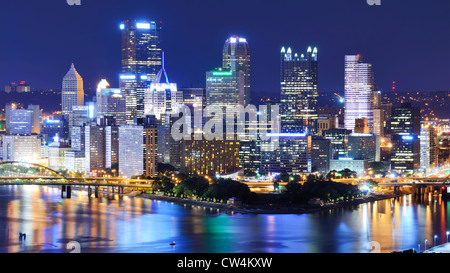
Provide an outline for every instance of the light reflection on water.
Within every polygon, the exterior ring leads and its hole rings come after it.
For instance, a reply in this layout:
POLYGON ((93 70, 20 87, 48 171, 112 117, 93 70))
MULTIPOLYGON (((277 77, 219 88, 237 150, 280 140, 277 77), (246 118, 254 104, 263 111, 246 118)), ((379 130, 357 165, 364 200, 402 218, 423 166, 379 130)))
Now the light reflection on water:
POLYGON ((329 210, 311 214, 293 215, 280 215, 231 214, 212 209, 130 197, 122 197, 115 195, 103 195, 99 198, 88 197, 85 191, 74 191, 71 199, 61 199, 59 188, 32 186, 0 186, 0 252, 69 252, 66 244, 74 240, 80 244, 82 252, 133 252, 166 253, 181 252, 224 253, 255 252, 278 253, 282 252, 297 253, 368 253, 368 243, 375 241, 381 246, 381 252, 389 252, 413 248, 418 249, 418 243, 424 248, 424 240, 428 238, 428 248, 434 244, 434 235, 438 236, 437 244, 446 242, 446 232, 449 228, 448 217, 450 203, 435 197, 430 196, 421 200, 415 200, 410 196, 374 202, 352 207, 329 210), (19 240, 19 232, 26 233, 26 240, 19 240), (173 241, 177 242, 175 246, 168 245, 173 241))

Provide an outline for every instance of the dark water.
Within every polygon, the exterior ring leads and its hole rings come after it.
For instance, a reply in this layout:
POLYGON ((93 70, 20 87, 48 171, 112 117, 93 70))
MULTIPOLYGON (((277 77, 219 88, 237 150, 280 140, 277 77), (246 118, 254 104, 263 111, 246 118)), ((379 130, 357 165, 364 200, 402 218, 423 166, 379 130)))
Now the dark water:
POLYGON ((250 252, 281 253, 368 253, 372 249, 368 244, 374 245, 373 251, 378 245, 381 252, 388 252, 413 248, 418 249, 418 243, 424 248, 424 240, 428 239, 428 247, 434 245, 434 235, 438 235, 437 244, 446 242, 446 231, 450 229, 449 220, 450 203, 433 196, 417 202, 410 196, 364 204, 350 208, 330 210, 312 214, 294 215, 273 215, 227 214, 216 209, 179 205, 172 203, 136 198, 104 195, 99 198, 88 198, 86 192, 74 191, 71 199, 61 199, 60 190, 56 188, 33 186, 0 186, 0 252, 71 252, 69 251, 112 253, 177 253, 231 253, 250 252), (20 240, 18 236, 19 232, 26 233, 26 240, 20 240), (168 245, 173 241, 177 242, 175 246, 168 245))

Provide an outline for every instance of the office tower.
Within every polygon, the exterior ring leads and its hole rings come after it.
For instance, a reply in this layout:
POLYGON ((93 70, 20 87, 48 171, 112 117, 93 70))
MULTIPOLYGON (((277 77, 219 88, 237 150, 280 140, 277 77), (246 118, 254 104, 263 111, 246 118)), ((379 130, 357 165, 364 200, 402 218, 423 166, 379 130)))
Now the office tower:
POLYGON ((331 140, 322 137, 314 136, 313 135, 311 145, 311 172, 317 172, 321 173, 325 175, 330 171, 330 161, 332 158, 332 149, 331 140))
POLYGON ((306 55, 302 54, 299 57, 297 53, 293 54, 291 48, 288 48, 286 52, 284 46, 281 51, 281 98, 280 102, 281 124, 281 131, 296 133, 306 132, 311 135, 317 135, 317 121, 318 117, 317 108, 318 92, 317 87, 318 71, 317 48, 308 48, 306 55))
POLYGON ((62 113, 66 119, 68 118, 73 106, 84 106, 84 98, 83 79, 76 70, 73 63, 67 73, 64 77, 62 83, 62 89, 61 93, 62 97, 62 113))
POLYGON ((128 178, 142 175, 144 172, 144 165, 143 142, 143 126, 131 125, 124 126, 119 126, 119 176, 128 178))
POLYGON ((355 119, 355 124, 354 133, 366 134, 370 134, 369 133, 368 119, 366 118, 357 118, 359 119, 355 119))
POLYGON ((418 170, 420 166, 420 140, 419 140, 421 121, 420 108, 411 106, 411 103, 404 103, 399 107, 395 107, 392 109, 391 122, 392 146, 393 144, 391 160, 391 171, 406 174, 412 174, 418 170))
POLYGON ((157 167, 158 161, 158 149, 157 151, 158 138, 157 121, 156 117, 151 115, 147 115, 137 124, 143 126, 143 153, 144 175, 151 178, 156 177, 158 171, 157 167))
POLYGON ((234 107, 238 105, 245 105, 244 82, 244 71, 235 71, 219 69, 215 70, 206 72, 206 106, 214 106, 214 108, 221 109, 225 113, 227 107, 234 107))
POLYGON ((109 88, 109 83, 103 78, 97 86, 96 97, 96 118, 107 117, 114 117, 117 125, 126 125, 126 102, 125 98, 122 94, 120 88, 109 88))
POLYGON ((353 159, 360 160, 369 160, 367 162, 380 161, 380 137, 376 135, 372 134, 362 133, 351 133, 348 138, 348 157, 353 159))
POLYGON ((281 173, 285 172, 289 174, 298 175, 307 172, 311 172, 312 168, 311 163, 311 153, 312 141, 311 136, 308 136, 304 133, 272 133, 272 136, 276 136, 278 139, 278 146, 276 150, 261 151, 261 173, 281 173))
POLYGON ((226 139, 220 140, 216 139, 210 140, 202 139, 197 141, 192 135, 191 140, 184 140, 182 143, 182 150, 185 154, 181 159, 181 172, 188 174, 205 175, 212 176, 230 174, 239 171, 239 142, 235 133, 233 139, 228 140, 226 139))
POLYGON ((71 113, 69 115, 69 132, 73 126, 81 126, 90 122, 94 120, 95 116, 95 106, 93 102, 89 102, 87 105, 79 106, 73 106, 72 109, 71 113))
POLYGON ((336 171, 338 172, 343 170, 348 169, 355 172, 357 176, 365 176, 369 168, 369 164, 368 160, 358 160, 350 158, 339 158, 341 159, 336 159, 330 160, 330 170, 332 171, 336 171))
POLYGON ((48 118, 43 121, 42 124, 41 137, 42 135, 43 144, 51 143, 53 139, 57 134, 59 138, 63 139, 67 139, 68 137, 68 124, 66 120, 61 118, 51 118, 53 119, 48 118))
POLYGON ((6 127, 5 129, 6 123, 6 113, 4 113, 0 112, 0 134, 5 133, 6 131, 6 127))
MULTIPOLYGON (((119 126, 117 126, 113 117, 104 117, 98 119, 98 123, 90 123, 85 126, 84 141, 84 148, 86 160, 86 172, 88 172, 101 176, 108 174, 113 174, 118 172, 118 168, 119 130, 119 126)), ((83 150, 83 147, 78 146, 79 141, 78 140, 73 143, 72 150, 83 150)), ((78 127, 74 127, 75 133, 75 139, 78 139, 78 130, 75 130, 78 127)), ((83 135, 79 135, 80 139, 83 139, 83 135)))
POLYGON ((240 71, 244 72, 244 106, 250 103, 250 51, 248 43, 246 38, 235 36, 230 36, 226 41, 223 50, 223 56, 222 54, 223 61, 222 68, 226 70, 230 70, 236 72, 240 71))
POLYGON ((438 164, 439 166, 443 166, 449 164, 450 164, 450 132, 442 132, 438 137, 438 164))
POLYGON ((332 159, 335 159, 344 158, 348 156, 348 138, 352 131, 350 130, 342 129, 334 128, 336 129, 332 129, 324 130, 322 133, 323 137, 330 140, 331 141, 332 149, 332 159))
POLYGON ((392 103, 382 103, 379 108, 381 111, 382 109, 382 114, 381 114, 383 121, 383 131, 384 137, 390 137, 391 135, 391 117, 392 107, 392 103))
POLYGON ((79 172, 86 172, 85 143, 86 145, 85 136, 86 129, 84 125, 80 126, 73 126, 70 134, 71 144, 71 150, 65 152, 65 167, 68 171, 79 172))
POLYGON ((162 51, 160 47, 160 32, 161 28, 158 23, 152 21, 148 22, 142 21, 131 21, 127 20, 122 22, 120 25, 122 36, 122 43, 121 47, 122 55, 122 68, 119 83, 122 92, 126 100, 126 106, 127 124, 133 124, 135 118, 141 118, 144 113, 144 93, 149 83, 155 79, 157 74, 161 69, 162 63, 162 51))
POLYGON ((437 144, 437 134, 436 130, 432 125, 428 124, 423 124, 420 133, 420 168, 423 172, 427 173, 431 172, 433 168, 437 166, 438 161, 437 152, 438 147, 437 144))
POLYGON ((358 54, 359 55, 346 55, 345 58, 345 122, 345 129, 351 130, 353 131, 355 127, 355 120, 361 118, 367 118, 370 131, 372 132, 373 128, 374 91, 374 76, 372 70, 372 65, 367 63, 362 63, 362 56, 358 54))
POLYGON ((386 124, 385 117, 386 115, 383 109, 374 109, 374 118, 373 133, 378 136, 383 137, 385 136, 385 129, 384 131, 386 124))
POLYGON ((62 142, 60 142, 58 137, 55 137, 55 141, 51 143, 48 147, 48 168, 52 169, 56 171, 61 171, 66 170, 65 160, 65 156, 66 152, 70 151, 72 149, 70 147, 66 145, 62 142))
POLYGON ((39 105, 29 105, 27 109, 21 108, 16 104, 8 104, 5 108, 5 125, 7 134, 40 134, 41 130, 41 123, 40 125, 41 117, 41 113, 39 105))
POLYGON ((84 127, 85 131, 85 143, 84 147, 85 151, 85 171, 95 176, 101 176, 106 167, 105 153, 106 148, 105 141, 105 126, 98 126, 94 124, 88 124, 84 127))
POLYGON ((206 89, 204 88, 199 88, 191 87, 189 88, 178 88, 178 92, 179 90, 183 95, 183 104, 191 108, 192 109, 195 107, 199 107, 204 108, 206 105, 206 89))
POLYGON ((170 83, 169 79, 164 66, 164 57, 163 59, 163 65, 156 76, 154 80, 151 82, 150 87, 145 90, 144 99, 144 115, 153 115, 164 124, 162 120, 163 116, 167 114, 177 114, 180 108, 183 103, 183 93, 177 90, 177 83, 170 83))
POLYGON ((3 135, 3 161, 18 161, 30 163, 41 163, 41 140, 38 135, 3 135))

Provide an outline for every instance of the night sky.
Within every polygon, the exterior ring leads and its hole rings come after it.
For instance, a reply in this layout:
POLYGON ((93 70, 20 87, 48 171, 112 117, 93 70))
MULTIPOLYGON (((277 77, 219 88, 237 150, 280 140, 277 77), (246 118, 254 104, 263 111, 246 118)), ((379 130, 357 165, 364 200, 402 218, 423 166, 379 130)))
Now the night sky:
POLYGON ((35 89, 60 89, 63 77, 73 62, 84 80, 85 88, 94 87, 102 78, 106 78, 113 86, 117 88, 120 69, 120 36, 119 23, 123 20, 143 19, 162 21, 162 45, 166 58, 166 68, 171 82, 176 82, 180 88, 192 85, 199 87, 205 87, 205 72, 221 65, 221 57, 223 45, 228 36, 234 34, 247 38, 251 51, 252 94, 268 94, 279 95, 279 53, 282 45, 291 46, 294 52, 304 53, 309 45, 319 47, 319 92, 342 92, 344 85, 344 54, 362 54, 365 62, 373 63, 376 83, 381 90, 389 91, 393 81, 397 81, 397 89, 407 91, 450 90, 450 19, 450 0, 382 0, 382 6, 370 6, 363 0, 151 0, 81 0, 81 6, 69 6, 65 0, 0 0, 0 91, 8 82, 25 80, 35 89))

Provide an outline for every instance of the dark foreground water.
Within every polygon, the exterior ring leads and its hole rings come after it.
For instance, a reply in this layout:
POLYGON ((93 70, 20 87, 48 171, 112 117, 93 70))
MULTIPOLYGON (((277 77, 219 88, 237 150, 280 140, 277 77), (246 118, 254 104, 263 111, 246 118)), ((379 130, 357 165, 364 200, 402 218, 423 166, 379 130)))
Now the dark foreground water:
POLYGON ((216 209, 186 206, 160 201, 155 201, 139 198, 104 195, 97 199, 87 197, 87 193, 82 191, 74 191, 71 199, 61 199, 59 188, 32 186, 0 186, 0 252, 69 252, 73 251, 107 253, 178 253, 238 253, 242 252, 289 253, 367 253, 373 251, 389 252, 414 248, 423 250, 426 238, 428 247, 434 245, 434 236, 438 235, 436 244, 446 243, 446 231, 450 229, 449 221, 450 203, 432 195, 420 201, 415 200, 410 196, 364 204, 350 208, 330 210, 311 214, 295 215, 275 215, 227 214, 216 209), (26 233, 26 239, 19 240, 19 232, 26 233), (168 244, 175 240, 175 247, 168 244))

